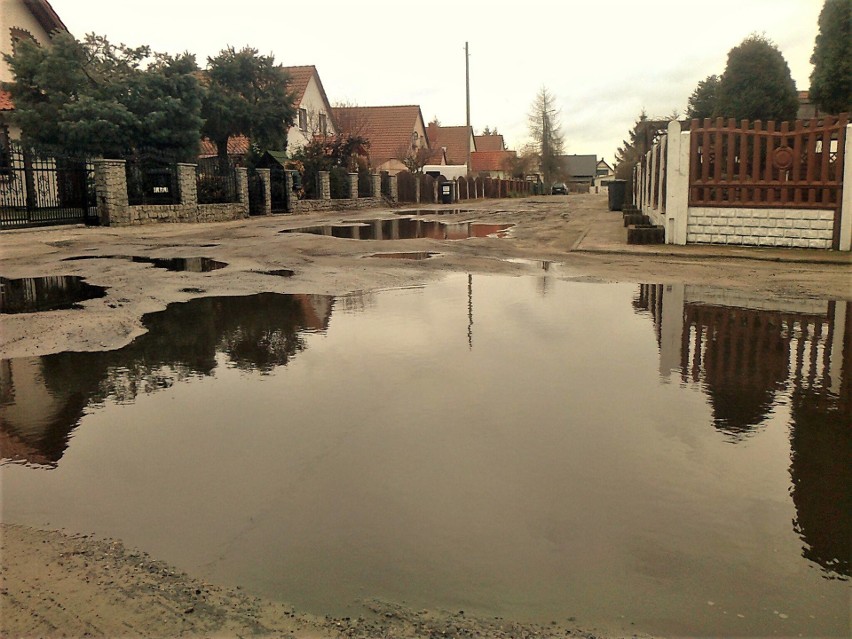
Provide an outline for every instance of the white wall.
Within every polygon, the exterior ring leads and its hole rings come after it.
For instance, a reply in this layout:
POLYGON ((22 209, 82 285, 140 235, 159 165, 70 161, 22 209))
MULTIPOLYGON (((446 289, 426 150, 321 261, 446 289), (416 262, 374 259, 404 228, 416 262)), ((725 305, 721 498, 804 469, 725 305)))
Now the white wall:
MULTIPOLYGON (((11 33, 11 29, 15 28, 23 30, 31 34, 39 44, 43 45, 49 41, 49 35, 41 26, 26 7, 22 0, 0 0, 0 53, 13 55, 11 33)), ((8 65, 0 54, 0 82, 13 81, 13 76, 8 65)))
POLYGON ((335 134, 336 130, 324 101, 315 76, 311 76, 301 102, 296 108, 306 109, 308 117, 307 131, 299 130, 299 119, 297 114, 294 126, 289 129, 288 136, 287 151, 289 155, 306 144, 316 134, 320 134, 319 121, 319 114, 325 114, 328 125, 327 131, 329 135, 335 134))

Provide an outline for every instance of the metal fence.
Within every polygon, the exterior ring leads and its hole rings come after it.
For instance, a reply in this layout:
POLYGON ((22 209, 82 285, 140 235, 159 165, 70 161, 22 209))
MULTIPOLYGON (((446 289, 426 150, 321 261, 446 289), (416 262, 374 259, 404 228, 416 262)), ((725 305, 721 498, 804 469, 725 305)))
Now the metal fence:
POLYGON ((13 143, 0 157, 0 228, 5 229, 47 225, 83 223, 96 224, 98 219, 93 165, 85 158, 38 153, 13 143))
POLYGON ((289 202, 291 195, 287 187, 286 170, 279 166, 274 166, 270 168, 270 207, 272 213, 285 213, 289 210, 290 206, 289 202))
POLYGON ((180 202, 176 164, 156 157, 144 156, 134 156, 126 160, 126 174, 128 198, 128 205, 163 205, 176 204, 180 202))
POLYGON ((196 176, 197 184, 197 200, 199 204, 233 203, 238 201, 238 190, 236 174, 236 168, 233 162, 226 158, 210 157, 212 158, 200 158, 197 162, 196 176))

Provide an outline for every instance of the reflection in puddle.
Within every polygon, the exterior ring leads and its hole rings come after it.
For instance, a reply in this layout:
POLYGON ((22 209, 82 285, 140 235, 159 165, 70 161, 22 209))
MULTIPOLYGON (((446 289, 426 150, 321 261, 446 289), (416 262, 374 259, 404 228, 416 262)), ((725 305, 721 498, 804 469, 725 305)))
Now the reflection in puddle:
POLYGON ((284 230, 280 233, 303 233, 328 236, 345 239, 374 240, 389 240, 426 238, 440 240, 457 240, 473 238, 496 237, 505 238, 513 224, 490 224, 471 222, 448 223, 439 221, 429 221, 411 218, 369 220, 359 223, 332 224, 284 230))
POLYGON ((376 253, 368 256, 368 257, 377 258, 401 260, 424 260, 440 254, 435 252, 421 251, 416 252, 398 252, 376 253))
POLYGON ((564 281, 549 274, 545 289, 534 276, 452 275, 423 287, 339 298, 269 294, 194 300, 145 317, 146 334, 116 352, 62 354, 0 361, 0 444, 3 459, 4 521, 91 531, 125 539, 186 569, 323 614, 350 614, 365 597, 542 621, 578 616, 581 623, 598 626, 624 618, 646 633, 697 636, 844 635, 848 626, 848 602, 852 420, 852 309, 847 302, 765 302, 702 287, 582 284, 564 281))
POLYGON ((137 263, 151 264, 158 268, 176 272, 183 272, 204 273, 225 268, 227 263, 204 257, 174 258, 154 258, 138 256, 110 255, 108 256, 78 256, 66 258, 62 261, 75 261, 104 259, 127 260, 137 263))
POLYGON ((91 285, 85 282, 83 278, 75 276, 49 276, 42 277, 14 279, 0 278, 0 313, 11 314, 82 308, 78 303, 86 300, 105 297, 107 288, 91 285))
POLYGON ((411 215, 415 216, 428 215, 438 215, 465 214, 478 213, 479 211, 472 209, 453 208, 447 209, 430 209, 401 209, 394 212, 398 215, 411 215))
POLYGON ((294 276, 295 273, 296 272, 290 269, 274 269, 276 270, 257 271, 258 273, 268 275, 288 278, 294 276))

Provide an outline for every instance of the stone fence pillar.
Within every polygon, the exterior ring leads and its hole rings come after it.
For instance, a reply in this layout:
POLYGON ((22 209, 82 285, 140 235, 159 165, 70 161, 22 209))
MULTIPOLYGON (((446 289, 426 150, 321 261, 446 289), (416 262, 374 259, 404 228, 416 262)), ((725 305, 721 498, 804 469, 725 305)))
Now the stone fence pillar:
POLYGON ((389 181, 390 199, 392 203, 397 203, 399 199, 398 194, 398 182, 397 177, 397 175, 389 176, 389 181))
POLYGON ((284 173, 285 178, 286 204, 287 211, 291 212, 295 210, 294 202, 298 197, 294 190, 294 176, 297 172, 293 170, 285 170, 284 173))
POLYGON ((129 223, 128 199, 126 175, 126 164, 125 160, 107 159, 99 159, 94 161, 95 179, 97 198, 97 209, 101 224, 106 226, 120 224, 125 224, 129 223))
POLYGON ((371 191, 372 197, 377 198, 381 197, 381 173, 375 173, 371 175, 371 191))
POLYGON ((198 202, 197 189, 197 164, 177 163, 178 192, 180 204, 188 206, 197 206, 198 202))
POLYGON ((264 200, 262 215, 271 215, 271 170, 268 168, 258 168, 256 171, 261 181, 264 200))
POLYGON ((348 174, 349 178, 349 199, 358 199, 359 195, 358 182, 359 175, 357 172, 353 173, 351 172, 348 174))
POLYGON ((330 181, 329 171, 318 171, 319 181, 318 185, 319 189, 319 200, 331 200, 330 181))
POLYGON ((238 201, 246 206, 246 211, 248 211, 249 201, 247 168, 243 167, 237 167, 236 169, 238 201))

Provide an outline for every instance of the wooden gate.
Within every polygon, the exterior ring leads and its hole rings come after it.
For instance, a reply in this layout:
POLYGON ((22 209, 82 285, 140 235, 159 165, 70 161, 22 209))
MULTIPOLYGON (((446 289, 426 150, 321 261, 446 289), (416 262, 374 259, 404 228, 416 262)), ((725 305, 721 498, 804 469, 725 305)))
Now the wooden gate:
POLYGON ((62 224, 98 224, 93 165, 84 158, 39 155, 18 145, 12 145, 7 152, 0 154, 0 229, 7 229, 62 224))
POLYGON ((777 123, 770 121, 765 126, 759 121, 754 122, 717 119, 691 122, 690 154, 689 207, 706 207, 825 209, 833 210, 835 216, 833 246, 838 249, 839 239, 845 140, 848 113, 837 117, 777 123))

